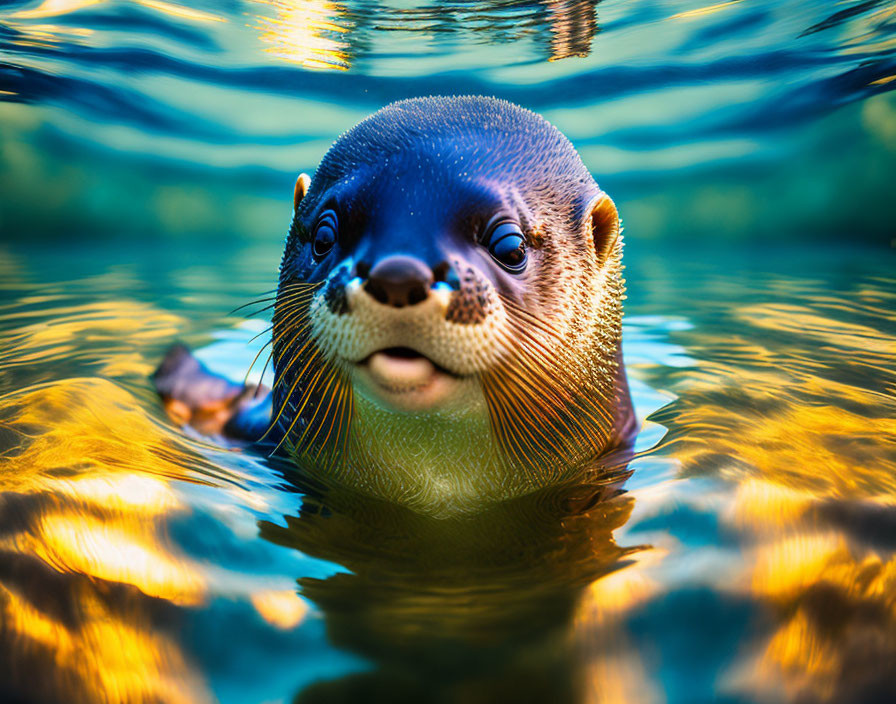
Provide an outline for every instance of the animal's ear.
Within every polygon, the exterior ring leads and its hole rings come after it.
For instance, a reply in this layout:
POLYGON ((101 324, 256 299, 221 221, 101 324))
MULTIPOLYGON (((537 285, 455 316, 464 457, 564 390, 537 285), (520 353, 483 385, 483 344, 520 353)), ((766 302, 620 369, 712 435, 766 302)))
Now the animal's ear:
POLYGON ((593 203, 590 216, 591 220, 591 231, 598 262, 601 266, 615 245, 620 233, 620 225, 618 213, 615 204, 607 195, 603 194, 593 203))
POLYGON ((297 211, 302 200, 307 192, 310 185, 310 177, 304 173, 300 173, 296 181, 294 191, 294 210, 297 211))

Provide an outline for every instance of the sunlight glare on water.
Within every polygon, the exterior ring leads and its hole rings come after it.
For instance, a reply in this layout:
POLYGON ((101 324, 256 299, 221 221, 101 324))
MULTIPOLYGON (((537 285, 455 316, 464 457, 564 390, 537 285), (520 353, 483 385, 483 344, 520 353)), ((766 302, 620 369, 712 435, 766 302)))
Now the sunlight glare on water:
POLYGON ((896 696, 896 268, 892 179, 896 162, 896 10, 892 2, 504 1, 427 3, 297 0, 196 1, 16 0, 0 6, 0 652, 0 700, 20 702, 330 702, 334 701, 543 702, 877 702, 896 696), (183 340, 216 370, 239 380, 263 343, 264 321, 230 311, 274 288, 297 172, 314 168, 333 138, 386 103, 413 95, 494 94, 544 114, 567 134, 625 219, 627 294, 623 352, 642 429, 622 492, 611 480, 555 487, 472 516, 438 520, 356 495, 284 462, 220 445, 175 425, 164 413, 148 378, 171 343, 183 340))

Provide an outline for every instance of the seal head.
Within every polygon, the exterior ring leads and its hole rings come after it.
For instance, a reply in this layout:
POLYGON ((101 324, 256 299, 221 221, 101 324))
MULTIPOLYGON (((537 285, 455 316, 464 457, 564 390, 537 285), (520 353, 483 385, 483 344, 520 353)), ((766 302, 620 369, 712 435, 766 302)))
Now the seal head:
POLYGON ((504 101, 481 97, 416 98, 387 106, 340 137, 326 154, 312 180, 302 175, 296 184, 294 217, 283 257, 274 316, 274 388, 272 424, 298 464, 427 513, 451 513, 534 491, 582 469, 622 443, 632 424, 631 406, 620 361, 622 282, 620 222, 611 199, 601 191, 568 140, 542 117, 504 101))

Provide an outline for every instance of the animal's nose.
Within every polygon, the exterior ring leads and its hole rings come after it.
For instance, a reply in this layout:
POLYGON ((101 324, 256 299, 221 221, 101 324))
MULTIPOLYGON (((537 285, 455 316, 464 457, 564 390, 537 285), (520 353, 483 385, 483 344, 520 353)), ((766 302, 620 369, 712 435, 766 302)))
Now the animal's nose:
POLYGON ((364 289, 380 303, 397 307, 411 306, 423 301, 428 297, 430 288, 433 283, 433 272, 426 264, 415 258, 403 255, 392 255, 378 262, 369 273, 364 289))

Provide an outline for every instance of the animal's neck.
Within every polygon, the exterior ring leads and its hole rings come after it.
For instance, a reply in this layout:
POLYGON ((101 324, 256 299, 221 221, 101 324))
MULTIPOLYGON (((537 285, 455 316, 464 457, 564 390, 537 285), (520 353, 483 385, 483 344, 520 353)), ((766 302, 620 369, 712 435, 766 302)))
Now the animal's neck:
POLYGON ((466 395, 450 407, 427 414, 394 413, 356 392, 354 417, 351 430, 351 446, 343 471, 343 478, 376 495, 388 498, 430 515, 445 516, 479 510, 483 505, 533 490, 524 477, 514 477, 516 473, 505 465, 493 441, 487 409, 477 382, 471 378, 466 395))

